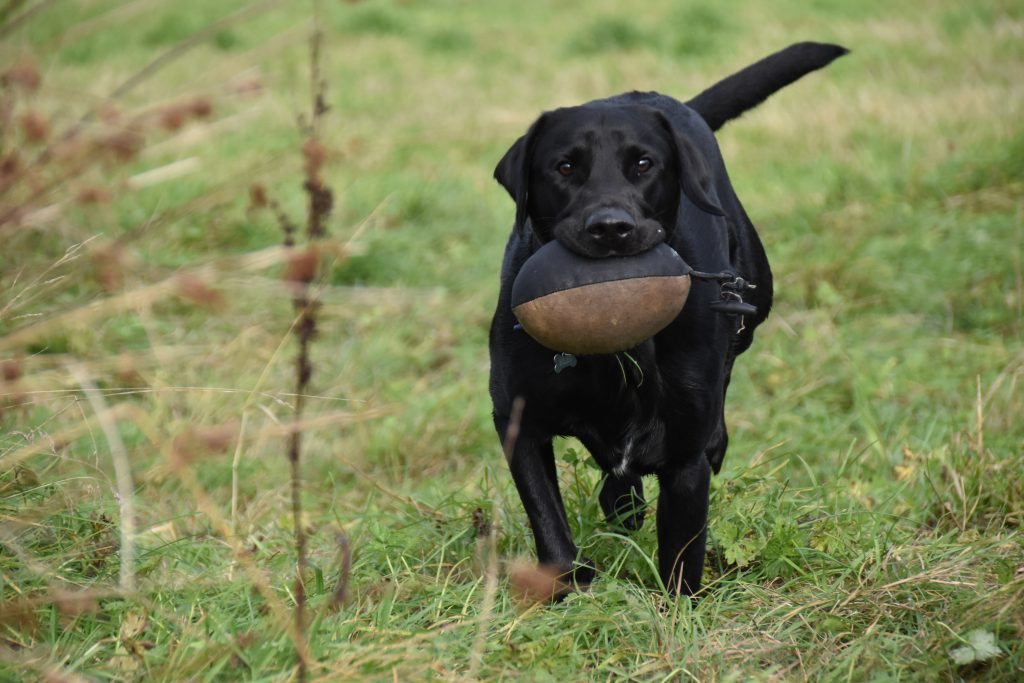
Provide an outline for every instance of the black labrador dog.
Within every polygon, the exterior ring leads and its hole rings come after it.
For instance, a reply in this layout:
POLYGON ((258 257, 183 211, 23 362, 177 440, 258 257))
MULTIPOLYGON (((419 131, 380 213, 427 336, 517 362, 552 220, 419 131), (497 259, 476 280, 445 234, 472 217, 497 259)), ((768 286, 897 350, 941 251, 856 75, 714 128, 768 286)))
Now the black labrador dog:
POLYGON ((572 538, 558 484, 551 439, 556 435, 577 437, 606 474, 598 497, 607 519, 629 531, 642 525, 645 506, 641 475, 658 476, 657 534, 660 576, 670 591, 691 595, 700 590, 704 562, 710 475, 719 471, 728 444, 723 405, 735 357, 750 346, 755 328, 767 317, 772 303, 772 276, 763 246, 731 185, 713 132, 789 83, 847 53, 842 46, 801 42, 770 56, 721 81, 686 103, 655 93, 633 92, 544 113, 501 159, 494 176, 516 202, 515 224, 504 254, 500 293, 490 332, 490 385, 495 425, 534 534, 539 562, 578 584, 589 584, 595 573, 591 562, 580 556, 572 538), (549 240, 558 240, 572 251, 592 258, 638 254, 664 241, 698 272, 682 312, 668 327, 625 354, 570 357, 545 348, 522 331, 511 310, 511 285, 525 260, 549 240))

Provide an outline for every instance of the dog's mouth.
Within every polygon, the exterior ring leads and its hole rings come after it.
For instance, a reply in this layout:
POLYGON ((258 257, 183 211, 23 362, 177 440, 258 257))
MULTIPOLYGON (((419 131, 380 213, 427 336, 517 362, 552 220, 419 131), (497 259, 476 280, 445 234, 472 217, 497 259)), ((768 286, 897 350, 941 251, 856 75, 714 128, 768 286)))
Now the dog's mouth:
POLYGON ((659 221, 649 218, 636 219, 627 211, 615 208, 607 209, 603 208, 581 217, 577 215, 570 216, 558 222, 552 232, 552 237, 577 254, 591 258, 600 258, 638 255, 666 241, 667 232, 659 221))

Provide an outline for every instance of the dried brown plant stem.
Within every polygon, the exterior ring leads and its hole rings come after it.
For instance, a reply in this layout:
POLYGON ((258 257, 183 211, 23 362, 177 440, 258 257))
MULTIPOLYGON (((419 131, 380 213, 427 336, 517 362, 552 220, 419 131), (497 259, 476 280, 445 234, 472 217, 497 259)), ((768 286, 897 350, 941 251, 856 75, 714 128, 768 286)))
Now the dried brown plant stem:
POLYGON ((343 606, 346 600, 351 566, 351 551, 347 534, 343 528, 339 528, 336 534, 336 540, 338 547, 335 563, 339 569, 339 578, 329 604, 329 609, 335 610, 343 606))
POLYGON ((108 443, 114 468, 120 515, 120 564, 119 587, 124 593, 132 593, 135 589, 134 556, 135 530, 135 510, 133 485, 128 455, 115 422, 106 408, 105 402, 83 366, 69 363, 68 368, 70 373, 81 386, 94 412, 97 416, 108 443))
MULTIPOLYGON (((301 494, 302 490, 301 475, 301 443, 303 431, 295 428, 290 434, 288 456, 290 466, 292 511, 296 548, 295 617, 295 627, 300 637, 305 638, 305 607, 306 599, 305 584, 307 540, 302 515, 301 494)), ((297 371, 295 406, 295 421, 301 421, 305 403, 304 396, 311 373, 311 367, 309 361, 309 342, 312 334, 303 332, 312 329, 313 321, 310 304, 304 292, 296 298, 296 306, 300 306, 300 301, 305 304, 301 309, 298 327, 299 341, 299 352, 296 365, 297 371)), ((304 653, 299 650, 299 681, 305 681, 308 667, 304 653)))
POLYGON ((497 532, 493 524, 491 525, 481 549, 486 553, 487 561, 485 572, 483 601, 478 619, 478 629, 470 653, 470 666, 467 675, 467 680, 476 680, 483 662, 489 626, 493 617, 498 585, 498 563, 497 532))
MULTIPOLYGON (((478 619, 478 629, 470 653, 470 667, 466 677, 470 680, 475 680, 483 663, 488 629, 493 616, 497 591, 499 563, 497 543, 497 523, 490 523, 483 548, 487 556, 483 601, 478 619)), ((523 397, 516 397, 513 402, 508 428, 502 445, 507 459, 511 461, 520 430, 525 403, 523 397)), ((497 510, 499 505, 495 504, 492 509, 497 510)))
POLYGON ((242 451, 243 441, 248 415, 248 411, 243 408, 239 430, 239 434, 233 456, 232 461, 231 504, 230 515, 231 527, 234 534, 238 535, 238 517, 239 475, 242 451))
MULTIPOLYGON (((333 195, 323 182, 319 174, 326 155, 318 137, 320 119, 327 110, 324 100, 324 83, 320 76, 322 38, 320 2, 315 2, 310 46, 312 109, 303 151, 305 158, 305 189, 309 197, 306 226, 307 247, 304 254, 297 254, 290 265, 288 277, 295 287, 293 305, 298 315, 294 331, 298 338, 299 348, 296 361, 295 422, 302 421, 307 389, 313 370, 309 348, 316 333, 316 313, 320 305, 316 294, 311 292, 311 283, 315 280, 319 264, 319 253, 314 244, 325 236, 325 223, 333 205, 333 195)), ((303 430, 296 429, 291 432, 288 453, 291 475, 292 512, 296 546, 295 627, 300 637, 305 638, 306 576, 307 562, 306 551, 307 541, 302 512, 301 450, 303 430)), ((308 666, 305 649, 298 651, 298 680, 302 683, 307 680, 308 666)), ((294 231, 286 220, 281 220, 287 246, 294 243, 294 231)))

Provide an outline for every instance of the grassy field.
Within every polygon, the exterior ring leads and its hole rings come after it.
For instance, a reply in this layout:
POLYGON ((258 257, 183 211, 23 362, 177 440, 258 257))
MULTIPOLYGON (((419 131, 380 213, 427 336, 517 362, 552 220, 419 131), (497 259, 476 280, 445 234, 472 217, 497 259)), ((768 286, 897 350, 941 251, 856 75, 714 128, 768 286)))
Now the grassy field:
POLYGON ((749 681, 1022 680, 1024 664, 1024 6, 1011 0, 728 3, 627 2, 360 2, 13 0, 0 10, 0 680, 295 680, 298 647, 306 650, 310 680, 749 681), (771 51, 805 39, 840 42, 853 54, 783 91, 719 135, 734 184, 768 249, 776 276, 777 307, 736 369, 728 404, 731 449, 713 486, 706 590, 700 603, 672 600, 657 586, 653 521, 629 538, 602 524, 595 495, 599 477, 573 441, 558 443, 563 489, 577 540, 602 571, 592 588, 551 607, 519 601, 508 579, 532 553, 532 539, 490 423, 486 339, 513 204, 490 176, 496 161, 540 111, 636 88, 687 97, 771 51), (294 285, 303 262, 282 245, 284 216, 304 243, 310 171, 334 191, 327 237, 318 243, 318 335, 311 344, 312 375, 297 428, 294 285), (306 627, 294 629, 296 553, 287 442, 297 429, 302 434, 302 527, 308 535, 306 627), (313 117, 312 17, 324 32, 319 61, 327 112, 313 117))

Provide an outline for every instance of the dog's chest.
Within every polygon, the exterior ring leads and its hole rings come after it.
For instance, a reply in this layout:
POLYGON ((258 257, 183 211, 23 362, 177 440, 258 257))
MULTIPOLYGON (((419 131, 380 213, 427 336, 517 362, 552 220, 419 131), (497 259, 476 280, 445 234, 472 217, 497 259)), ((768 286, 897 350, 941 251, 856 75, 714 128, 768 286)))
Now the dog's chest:
POLYGON ((564 435, 578 437, 604 471, 621 476, 628 474, 646 474, 658 469, 664 460, 664 446, 665 428, 661 402, 661 379, 655 364, 635 357, 620 354, 613 356, 580 359, 578 365, 558 373, 550 417, 557 423, 554 432, 564 435))
POLYGON ((602 429, 597 425, 586 423, 581 424, 576 434, 603 470, 621 477, 629 475, 640 475, 649 474, 659 469, 665 463, 665 433, 664 422, 656 415, 647 415, 616 426, 614 430, 602 429))

